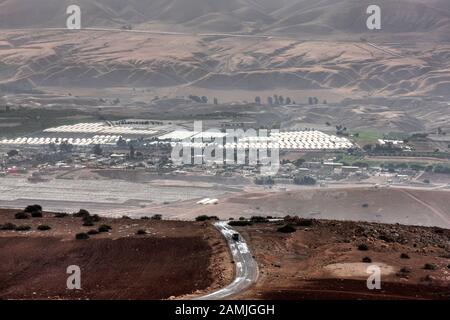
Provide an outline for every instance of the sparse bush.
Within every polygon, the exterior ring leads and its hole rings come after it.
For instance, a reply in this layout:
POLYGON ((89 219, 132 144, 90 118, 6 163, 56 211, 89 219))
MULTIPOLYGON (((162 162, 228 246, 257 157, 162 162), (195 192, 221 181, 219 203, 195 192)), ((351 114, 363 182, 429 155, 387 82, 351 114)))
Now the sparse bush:
POLYGON ((135 233, 138 235, 146 235, 147 234, 146 230, 140 229, 135 233))
POLYGON ((36 228, 40 231, 47 231, 51 229, 51 227, 47 225, 40 225, 36 228))
POLYGON ((139 219, 143 220, 147 220, 151 219, 147 216, 144 216, 139 219))
POLYGON ((15 230, 18 227, 14 224, 10 223, 5 223, 7 224, 2 225, 0 229, 2 230, 9 231, 15 230))
POLYGON ((249 226, 253 224, 251 221, 245 220, 241 220, 235 221, 237 220, 234 220, 227 223, 231 226, 249 226))
POLYGON ((66 213, 59 212, 61 213, 55 213, 54 217, 57 218, 64 218, 68 216, 68 214, 66 213))
POLYGON ((255 223, 265 223, 270 221, 267 218, 259 216, 252 216, 250 220, 255 223))
POLYGON ((36 212, 34 211, 38 211, 42 212, 42 206, 35 204, 36 205, 31 205, 27 206, 24 210, 24 212, 31 213, 36 212))
POLYGON ((35 211, 31 213, 31 217, 36 218, 42 218, 43 216, 43 215, 42 211, 35 211))
POLYGON ((372 259, 371 258, 366 256, 366 258, 365 256, 362 260, 363 263, 371 263, 372 261, 372 259))
POLYGON ((80 209, 79 212, 74 214, 74 217, 79 217, 84 218, 82 217, 90 216, 90 214, 87 210, 83 209, 80 209))
POLYGON ((205 221, 209 220, 209 216, 205 215, 199 215, 201 216, 197 216, 195 220, 198 221, 205 221))
POLYGON ((400 258, 403 259, 410 259, 410 256, 409 255, 405 253, 401 253, 400 258))
POLYGON ((84 240, 89 239, 89 235, 86 233, 80 233, 76 234, 75 238, 78 240, 84 240))
POLYGON ((427 270, 436 270, 437 268, 438 267, 434 264, 430 263, 426 263, 424 266, 424 269, 427 270))
POLYGON ((98 229, 99 232, 108 232, 112 230, 112 229, 113 228, 108 225, 101 225, 98 229))
POLYGON ((90 230, 86 233, 89 235, 95 235, 99 234, 99 231, 94 229, 90 230))
POLYGON ((369 204, 365 203, 361 206, 364 208, 368 208, 369 206, 369 204))
POLYGON ((42 208, 40 205, 34 204, 36 205, 31 205, 27 206, 24 210, 25 213, 30 213, 31 215, 31 217, 35 217, 39 218, 42 217, 42 208))
POLYGON ((291 224, 287 224, 277 229, 278 232, 285 233, 291 233, 296 232, 296 228, 291 224))
POLYGON ((162 220, 162 215, 160 214, 156 214, 152 216, 151 219, 154 220, 162 220))
POLYGON ((358 250, 363 251, 368 251, 369 249, 368 245, 366 244, 359 244, 358 246, 358 250))
POLYGON ((128 216, 124 215, 123 214, 122 219, 127 220, 129 220, 132 219, 128 216))
POLYGON ((29 216, 26 212, 22 211, 23 212, 17 212, 15 215, 15 219, 28 219, 29 217, 29 216))
POLYGON ((241 221, 246 220, 246 218, 244 217, 239 217, 240 222, 241 221))
POLYGON ((99 215, 96 214, 92 216, 92 221, 95 222, 99 222, 101 219, 99 215))
POLYGON ((24 225, 16 227, 16 229, 14 230, 19 231, 27 231, 31 230, 31 226, 24 225))
POLYGON ((310 227, 313 226, 314 222, 314 220, 312 219, 308 219, 302 218, 295 216, 296 217, 286 216, 284 219, 286 223, 289 223, 296 226, 306 227, 310 227))
POLYGON ((93 226, 94 224, 93 217, 91 216, 86 216, 84 217, 83 218, 83 226, 93 226))

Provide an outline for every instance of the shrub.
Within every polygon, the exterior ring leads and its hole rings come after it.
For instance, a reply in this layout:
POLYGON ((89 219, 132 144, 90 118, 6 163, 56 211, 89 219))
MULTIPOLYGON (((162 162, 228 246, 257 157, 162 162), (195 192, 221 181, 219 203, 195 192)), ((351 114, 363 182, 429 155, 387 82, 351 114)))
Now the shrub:
POLYGON ((154 220, 162 220, 162 215, 160 214, 156 214, 152 216, 151 219, 154 220))
POLYGON ((47 231, 51 229, 51 227, 47 225, 40 225, 36 228, 40 231, 47 231))
POLYGON ((25 208, 24 211, 28 213, 32 213, 38 211, 42 212, 42 206, 36 204, 34 205, 30 205, 25 208))
POLYGON ((54 217, 57 218, 64 218, 68 216, 68 214, 66 213, 55 213, 54 217))
POLYGON ((93 226, 94 224, 94 220, 92 216, 86 216, 84 217, 83 218, 83 226, 93 226))
POLYGON ((368 245, 366 244, 362 244, 358 245, 358 250, 363 251, 368 251, 369 249, 368 245))
POLYGON ((403 252, 400 256, 401 259, 410 259, 410 256, 408 254, 404 253, 403 252))
POLYGON ((99 231, 94 229, 90 230, 86 233, 89 235, 95 235, 99 234, 99 231))
POLYGON ((437 266, 431 263, 427 263, 424 265, 424 269, 427 270, 436 270, 437 268, 437 266))
POLYGON ((96 214, 92 216, 92 221, 95 222, 99 222, 101 219, 99 215, 96 214))
POLYGON ((87 210, 83 209, 80 209, 79 212, 74 214, 74 217, 79 217, 84 218, 82 217, 90 216, 90 214, 87 210))
POLYGON ((84 240, 89 239, 89 235, 86 233, 80 233, 76 234, 75 238, 78 240, 84 240))
POLYGON ((27 231, 31 230, 31 226, 24 225, 16 227, 16 229, 14 230, 19 231, 27 231))
POLYGON ((31 217, 36 218, 42 218, 43 216, 42 211, 35 211, 31 213, 31 217))
POLYGON ((277 229, 278 232, 285 233, 291 233, 296 232, 296 228, 291 224, 287 224, 277 229))
POLYGON ((124 215, 123 214, 122 219, 128 220, 132 219, 128 216, 124 215))
POLYGON ((18 227, 14 224, 10 223, 5 223, 7 224, 2 225, 0 229, 2 230, 9 231, 14 230, 18 227))
POLYGON ((366 258, 365 256, 362 260, 362 262, 367 263, 371 263, 372 261, 372 259, 371 258, 366 256, 366 258))
POLYGON ((206 215, 199 215, 201 216, 197 216, 195 220, 198 221, 205 221, 209 220, 209 217, 206 215))
POLYGON ((101 225, 98 229, 99 232, 109 232, 111 230, 113 230, 111 229, 113 228, 108 225, 101 225))
POLYGON ((22 211, 23 212, 17 212, 15 215, 15 219, 28 219, 29 217, 29 216, 26 212, 22 211))
POLYGON ((259 216, 252 216, 250 220, 255 223, 265 223, 270 221, 267 218, 259 216))
POLYGON ((365 203, 361 206, 364 208, 368 208, 369 206, 369 204, 365 203))
POLYGON ((238 221, 234 220, 227 223, 231 226, 249 226, 253 224, 251 221, 245 220, 240 220, 238 221))
POLYGON ((143 220, 147 220, 151 219, 147 216, 144 216, 139 219, 143 220))
POLYGON ((147 234, 146 230, 140 229, 135 233, 138 235, 146 235, 147 234))

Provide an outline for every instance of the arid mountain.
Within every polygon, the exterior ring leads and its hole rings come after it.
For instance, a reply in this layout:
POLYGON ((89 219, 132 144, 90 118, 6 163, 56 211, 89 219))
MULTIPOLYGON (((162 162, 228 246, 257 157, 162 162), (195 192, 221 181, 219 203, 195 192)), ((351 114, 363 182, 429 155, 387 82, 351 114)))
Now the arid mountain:
POLYGON ((344 97, 350 94, 394 96, 429 95, 450 96, 450 19, 449 0, 377 0, 382 9, 382 31, 368 32, 366 28, 366 7, 374 1, 358 0, 82 0, 0 0, 0 82, 2 91, 23 91, 23 82, 37 87, 54 86, 103 87, 146 87, 161 88, 182 86, 208 89, 257 91, 281 88, 292 90, 335 90, 344 97), (82 7, 82 27, 120 28, 130 24, 134 30, 110 31, 87 30, 83 31, 45 30, 41 28, 65 28, 66 6, 75 2, 82 7), (143 33, 138 30, 157 31, 176 31, 184 34, 143 33), (231 37, 230 33, 244 35, 240 37, 231 37), (264 37, 248 37, 248 35, 267 35, 264 37), (29 28, 37 30, 10 30, 29 28))
MULTIPOLYGON (((235 32, 281 34, 309 36, 319 35, 363 33, 367 32, 366 25, 366 9, 374 1, 366 0, 282 0, 278 1, 266 0, 76 0, 0 0, 0 28, 48 27, 65 27, 66 7, 71 4, 79 4, 82 10, 83 25, 87 27, 102 26, 116 27, 126 24, 131 24, 136 27, 159 27, 164 29, 187 30, 207 32, 235 32)), ((383 17, 383 33, 413 33, 432 32, 433 36, 449 39, 448 31, 450 27, 450 3, 446 0, 380 0, 375 3, 381 6, 383 17)))

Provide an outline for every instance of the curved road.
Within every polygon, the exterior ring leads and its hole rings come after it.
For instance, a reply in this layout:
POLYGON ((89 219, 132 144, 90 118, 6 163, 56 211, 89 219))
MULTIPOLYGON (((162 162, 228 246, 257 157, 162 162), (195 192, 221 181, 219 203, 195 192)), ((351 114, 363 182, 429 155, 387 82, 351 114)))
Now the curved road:
POLYGON ((194 299, 195 300, 216 300, 223 299, 235 294, 239 293, 257 281, 258 275, 258 266, 247 246, 246 241, 240 236, 240 241, 234 241, 232 238, 233 234, 237 234, 238 232, 231 228, 226 221, 222 221, 215 223, 215 227, 223 234, 227 241, 236 267, 235 273, 235 280, 230 285, 204 296, 194 299))

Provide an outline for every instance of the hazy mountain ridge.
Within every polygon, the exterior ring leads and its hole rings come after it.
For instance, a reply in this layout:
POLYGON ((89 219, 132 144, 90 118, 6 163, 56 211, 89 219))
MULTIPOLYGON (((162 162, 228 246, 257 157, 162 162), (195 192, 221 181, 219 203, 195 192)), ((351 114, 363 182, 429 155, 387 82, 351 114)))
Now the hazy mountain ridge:
MULTIPOLYGON (((368 31, 366 27, 366 8, 374 1, 366 0, 287 0, 279 1, 257 0, 85 0, 0 0, 0 28, 53 27, 64 27, 66 18, 65 9, 70 4, 81 5, 83 26, 88 27, 101 26, 116 27, 126 24, 131 24, 137 27, 159 26, 165 29, 178 29, 208 32, 234 32, 282 34, 316 35, 364 33, 368 31)), ((432 32, 435 37, 449 40, 448 30, 450 29, 450 3, 446 0, 381 0, 376 2, 381 6, 383 15, 383 32, 391 33, 432 32)))
MULTIPOLYGON (((450 40, 450 17, 449 0, 378 0, 383 12, 383 30, 370 33, 365 29, 366 7, 373 1, 365 0, 184 0, 77 0, 77 4, 81 5, 83 26, 119 28, 126 24, 132 24, 134 29, 149 30, 178 30, 192 35, 161 35, 137 33, 86 31, 17 31, 5 30, 0 33, 0 82, 4 90, 29 88, 29 83, 38 86, 58 86, 105 87, 118 86, 151 87, 192 86, 211 89, 271 90, 275 88, 285 88, 293 90, 334 89, 350 94, 373 95, 450 95, 450 47, 445 40, 450 40), (274 35, 269 38, 241 38, 221 36, 209 37, 198 35, 198 31, 274 35), (317 38, 323 41, 304 41, 317 38), (23 78, 31 82, 20 82, 23 78)), ((0 0, 0 29, 21 28, 65 27, 65 9, 73 0, 0 0)))
POLYGON ((123 33, 80 31, 74 32, 58 31, 48 31, 29 34, 26 30, 2 33, 4 40, 0 48, 0 79, 7 81, 28 79, 38 86, 118 87, 122 86, 149 87, 193 86, 201 88, 231 90, 239 89, 255 91, 282 88, 293 90, 328 89, 339 90, 348 94, 413 95, 448 95, 450 91, 450 45, 434 47, 425 50, 413 48, 373 47, 370 43, 346 42, 301 41, 282 39, 242 39, 213 37, 130 34, 124 39, 123 33))

